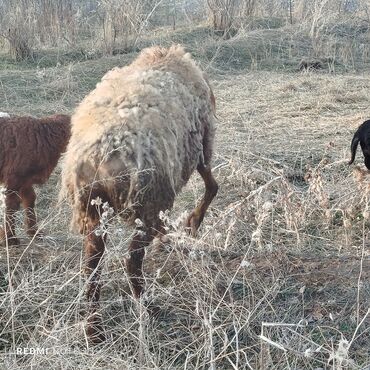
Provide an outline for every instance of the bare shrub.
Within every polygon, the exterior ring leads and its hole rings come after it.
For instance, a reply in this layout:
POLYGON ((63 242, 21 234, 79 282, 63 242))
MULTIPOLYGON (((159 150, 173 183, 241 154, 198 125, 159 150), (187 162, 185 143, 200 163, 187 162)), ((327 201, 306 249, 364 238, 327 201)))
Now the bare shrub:
POLYGON ((17 61, 23 60, 31 57, 32 53, 30 44, 30 40, 29 36, 22 25, 18 24, 9 29, 7 34, 3 36, 8 40, 9 44, 9 51, 12 58, 17 61))
POLYGON ((27 17, 28 1, 22 2, 13 7, 6 3, 0 4, 0 36, 7 41, 9 48, 9 52, 12 58, 17 61, 29 58, 32 54, 32 41, 34 33, 33 26, 29 15, 27 17))
POLYGON ((42 44, 48 43, 56 46, 59 40, 64 39, 70 43, 74 42, 76 35, 76 30, 77 26, 75 16, 75 12, 73 0, 40 0, 34 1, 35 11, 35 18, 38 36, 42 44))
POLYGON ((44 45, 58 45, 61 40, 65 40, 71 43, 75 41, 77 25, 73 0, 59 0, 55 1, 47 0, 18 0, 11 2, 0 2, 0 36, 7 41, 9 48, 9 52, 12 58, 17 61, 26 59, 32 56, 32 50, 37 43, 44 45))
POLYGON ((123 2, 119 0, 102 0, 99 5, 98 12, 101 24, 103 35, 103 46, 107 54, 113 54, 116 52, 127 52, 132 50, 135 46, 151 15, 160 2, 161 1, 146 0, 137 2, 135 1, 127 1, 123 2))
POLYGON ((241 3, 237 0, 207 0, 207 4, 209 9, 211 13, 212 22, 215 32, 223 36, 229 36, 233 26, 235 18, 238 12, 241 8, 241 3))

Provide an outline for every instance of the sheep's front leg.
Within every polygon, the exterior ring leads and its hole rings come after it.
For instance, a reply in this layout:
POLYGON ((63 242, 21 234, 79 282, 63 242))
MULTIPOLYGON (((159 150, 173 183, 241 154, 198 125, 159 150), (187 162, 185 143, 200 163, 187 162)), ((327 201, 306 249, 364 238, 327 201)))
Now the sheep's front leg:
POLYGON ((152 241, 153 237, 152 233, 138 229, 135 234, 128 248, 129 256, 126 260, 126 266, 130 281, 131 285, 132 292, 135 298, 139 298, 142 292, 144 283, 143 279, 142 268, 143 260, 145 253, 145 247, 152 241))
POLYGON ((5 193, 5 227, 0 229, 0 242, 4 242, 7 238, 9 245, 19 245, 19 241, 15 235, 15 213, 20 207, 20 200, 19 196, 17 192, 12 190, 7 190, 5 193))
POLYGON ((89 307, 89 311, 87 333, 93 343, 99 343, 105 340, 104 332, 102 327, 101 318, 99 311, 100 289, 101 289, 100 278, 102 266, 101 265, 101 261, 105 248, 106 237, 102 235, 97 235, 96 231, 99 224, 99 219, 94 222, 90 220, 87 226, 85 241, 85 245, 86 271, 90 278, 89 279, 87 290, 87 296, 89 307))
POLYGON ((216 195, 218 191, 218 185, 212 174, 210 166, 204 166, 203 164, 199 164, 197 169, 203 180, 205 184, 205 194, 201 201, 198 205, 192 212, 188 218, 187 223, 187 227, 189 228, 192 235, 195 236, 200 225, 204 218, 206 212, 209 206, 213 199, 216 195))
POLYGON ((37 236, 42 237, 42 232, 38 230, 35 209, 35 205, 36 195, 34 190, 32 186, 28 186, 30 187, 25 187, 21 188, 20 193, 21 200, 25 213, 27 232, 30 237, 33 237, 37 232, 37 236))

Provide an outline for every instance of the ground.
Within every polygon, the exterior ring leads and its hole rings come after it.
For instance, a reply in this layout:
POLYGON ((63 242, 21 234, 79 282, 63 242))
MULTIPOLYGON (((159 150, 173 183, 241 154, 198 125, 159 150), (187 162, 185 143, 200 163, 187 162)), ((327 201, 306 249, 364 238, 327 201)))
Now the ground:
MULTIPOLYGON (((186 188, 178 197, 173 211, 166 215, 169 242, 148 247, 145 261, 146 293, 139 303, 130 296, 123 262, 130 231, 116 221, 109 229, 109 242, 104 262, 102 308, 108 340, 105 344, 94 348, 88 345, 84 330, 85 308, 82 239, 69 231, 70 209, 65 201, 57 202, 60 174, 59 166, 46 185, 38 189, 38 213, 47 236, 43 242, 30 241, 23 231, 20 214, 19 233, 22 237, 22 247, 0 249, 0 368, 120 369, 124 368, 239 369, 364 369, 370 367, 370 280, 368 186, 369 178, 359 149, 355 166, 348 167, 350 141, 357 126, 369 117, 370 78, 366 71, 342 70, 299 71, 292 61, 289 68, 267 68, 262 62, 224 71, 201 54, 198 60, 208 72, 215 92, 217 108, 217 129, 213 166, 220 190, 208 213, 197 238, 190 238, 183 229, 184 212, 190 212, 204 191, 200 177, 194 174, 186 188), (160 310, 154 318, 145 307, 156 307, 160 310), (38 353, 26 353, 34 348, 38 353)), ((7 65, 0 73, 0 110, 12 113, 41 115, 57 112, 70 112, 106 71, 116 65, 124 65, 136 55, 132 54, 42 67, 7 65)), ((233 67, 243 63, 241 52, 233 58, 233 67)))

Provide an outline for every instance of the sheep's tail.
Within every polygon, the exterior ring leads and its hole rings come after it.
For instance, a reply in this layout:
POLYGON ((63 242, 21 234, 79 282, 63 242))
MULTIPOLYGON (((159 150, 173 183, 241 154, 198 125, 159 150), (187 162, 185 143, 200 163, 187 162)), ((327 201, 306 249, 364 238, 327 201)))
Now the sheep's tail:
POLYGON ((347 163, 350 165, 354 162, 359 141, 360 141, 359 137, 358 130, 357 130, 353 137, 351 144, 351 160, 347 163))

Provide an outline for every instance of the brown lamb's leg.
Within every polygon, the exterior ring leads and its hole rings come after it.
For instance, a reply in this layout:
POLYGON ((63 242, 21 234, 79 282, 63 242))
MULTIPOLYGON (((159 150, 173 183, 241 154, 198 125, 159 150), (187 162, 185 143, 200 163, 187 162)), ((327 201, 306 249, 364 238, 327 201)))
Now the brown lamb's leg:
POLYGON ((5 193, 5 228, 0 228, 0 242, 4 242, 8 238, 8 245, 19 245, 19 241, 15 235, 15 211, 19 210, 20 204, 20 199, 17 191, 11 190, 7 190, 5 193))
POLYGON ((42 232, 38 230, 35 209, 34 210, 35 205, 36 195, 32 186, 28 186, 30 187, 25 187, 21 188, 20 193, 21 200, 25 213, 27 232, 30 237, 33 237, 37 232, 37 236, 42 237, 42 232))
POLYGON ((199 164, 197 168, 198 172, 202 177, 204 181, 205 185, 205 194, 198 206, 194 209, 190 215, 187 220, 187 226, 190 230, 192 236, 195 236, 209 206, 213 199, 216 195, 218 191, 218 185, 212 174, 210 166, 204 166, 203 164, 199 164))
POLYGON ((90 340, 94 343, 100 343, 104 341, 105 337, 99 312, 100 288, 101 290, 100 278, 102 267, 100 263, 105 249, 105 245, 106 237, 101 235, 97 236, 95 232, 99 223, 99 219, 94 220, 89 219, 86 226, 85 249, 85 255, 87 267, 86 271, 90 278, 87 290, 87 296, 89 307, 89 311, 87 331, 90 340))

